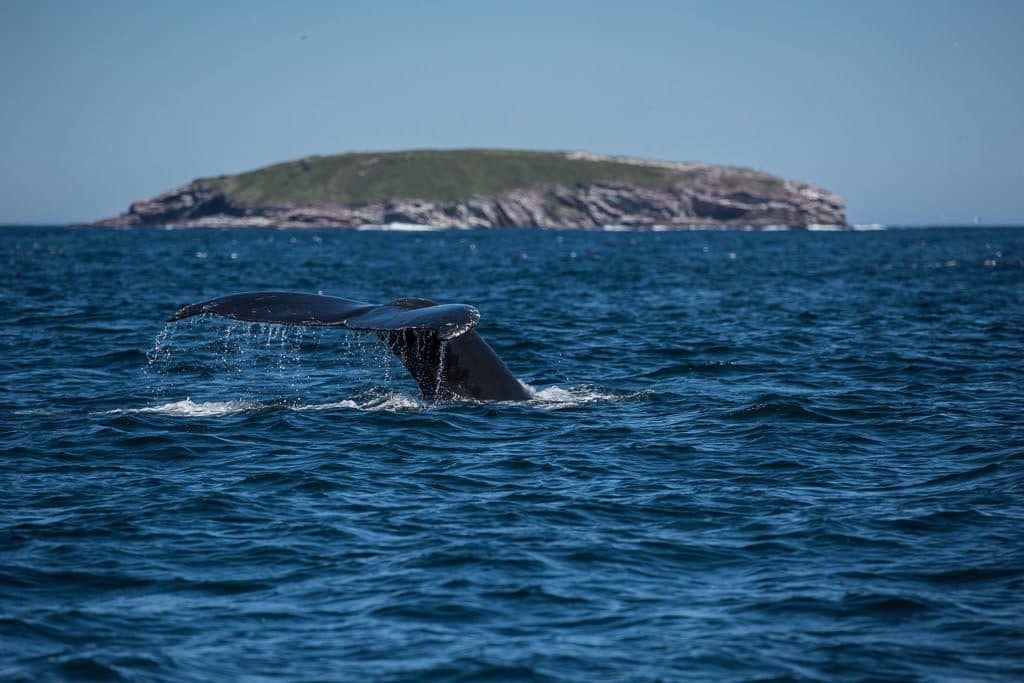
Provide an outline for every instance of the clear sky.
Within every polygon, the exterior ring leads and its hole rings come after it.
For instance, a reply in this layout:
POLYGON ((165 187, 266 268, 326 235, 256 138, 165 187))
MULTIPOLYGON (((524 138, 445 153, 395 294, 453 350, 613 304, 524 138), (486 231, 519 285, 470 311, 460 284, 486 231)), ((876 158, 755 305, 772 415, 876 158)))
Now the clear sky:
POLYGON ((235 172, 312 154, 412 148, 498 147, 599 152, 750 166, 823 185, 845 198, 851 223, 965 223, 978 214, 984 223, 1024 223, 1024 2, 1013 0, 670 2, 222 2, 0 1, 0 223, 63 222, 98 218, 125 210, 129 203, 204 176, 235 172))

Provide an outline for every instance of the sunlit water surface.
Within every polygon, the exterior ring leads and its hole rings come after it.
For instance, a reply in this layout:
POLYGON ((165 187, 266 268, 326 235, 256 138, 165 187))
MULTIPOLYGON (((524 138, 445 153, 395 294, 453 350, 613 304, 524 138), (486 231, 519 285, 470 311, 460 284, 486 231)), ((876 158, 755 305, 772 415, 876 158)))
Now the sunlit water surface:
POLYGON ((7 228, 0 236, 3 263, 0 410, 0 679, 469 681, 722 680, 1005 680, 1024 676, 1024 229, 944 229, 877 232, 438 232, 69 230, 7 228), (205 317, 168 325, 162 321, 178 306, 208 297, 259 288, 319 292, 376 302, 407 295, 476 305, 484 315, 478 329, 537 396, 527 404, 428 403, 378 340, 345 331, 249 324, 205 317))

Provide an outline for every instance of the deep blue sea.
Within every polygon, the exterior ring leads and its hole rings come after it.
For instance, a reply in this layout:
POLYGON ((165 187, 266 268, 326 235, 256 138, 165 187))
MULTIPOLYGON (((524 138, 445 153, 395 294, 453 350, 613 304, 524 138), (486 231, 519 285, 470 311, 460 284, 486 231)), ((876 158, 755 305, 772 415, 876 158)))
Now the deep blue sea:
POLYGON ((35 227, 0 230, 4 274, 0 294, 0 680, 215 681, 1003 681, 1024 678, 1024 229, 906 229, 872 232, 705 232, 110 230, 35 227), (478 330, 537 396, 527 404, 425 403, 405 370, 376 338, 342 330, 241 323, 207 316, 165 324, 176 307, 208 297, 262 288, 323 293, 379 303, 405 295, 472 304, 483 313, 478 330))

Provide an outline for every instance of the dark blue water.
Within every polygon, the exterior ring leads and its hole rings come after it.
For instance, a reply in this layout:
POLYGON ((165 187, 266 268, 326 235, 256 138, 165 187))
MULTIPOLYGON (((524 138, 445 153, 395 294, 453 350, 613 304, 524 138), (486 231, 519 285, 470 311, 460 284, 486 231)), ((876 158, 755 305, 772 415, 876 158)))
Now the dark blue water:
POLYGON ((3 262, 0 411, 0 680, 654 681, 659 680, 1008 680, 1024 674, 1024 230, 941 229, 858 233, 741 233, 126 231, 7 228, 0 236, 3 262), (528 404, 423 403, 412 380, 376 340, 345 331, 287 328, 204 318, 164 325, 175 307, 211 296, 255 289, 318 291, 377 303, 406 294, 477 305, 484 315, 478 329, 538 396, 528 404))

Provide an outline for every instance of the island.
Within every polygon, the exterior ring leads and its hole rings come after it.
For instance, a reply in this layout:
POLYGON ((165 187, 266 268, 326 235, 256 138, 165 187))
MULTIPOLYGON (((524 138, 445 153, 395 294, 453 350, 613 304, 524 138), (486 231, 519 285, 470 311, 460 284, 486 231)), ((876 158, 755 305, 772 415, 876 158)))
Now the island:
POLYGON ((653 160, 582 152, 548 152, 490 149, 461 150, 422 150, 313 156, 234 175, 201 178, 179 188, 133 203, 124 214, 85 224, 95 226, 350 228, 368 225, 411 224, 455 228, 542 227, 546 228, 657 227, 741 227, 846 225, 844 202, 835 194, 805 182, 785 179, 751 168, 653 160))

